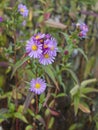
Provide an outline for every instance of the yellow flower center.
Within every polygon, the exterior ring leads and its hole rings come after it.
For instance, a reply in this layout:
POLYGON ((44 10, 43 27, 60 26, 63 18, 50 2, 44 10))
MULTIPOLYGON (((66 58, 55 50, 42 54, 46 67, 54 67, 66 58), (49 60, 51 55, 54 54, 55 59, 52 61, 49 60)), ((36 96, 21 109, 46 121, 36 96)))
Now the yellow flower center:
POLYGON ((32 50, 35 51, 39 48, 35 45, 32 45, 32 50))
POLYGON ((38 83, 36 83, 35 88, 38 89, 42 86, 38 83))
POLYGON ((45 59, 46 58, 49 58, 49 54, 44 54, 45 59))
POLYGON ((41 37, 38 35, 34 38, 39 39, 41 37))
POLYGON ((23 12, 24 14, 24 9, 22 8, 20 8, 20 12, 23 12))

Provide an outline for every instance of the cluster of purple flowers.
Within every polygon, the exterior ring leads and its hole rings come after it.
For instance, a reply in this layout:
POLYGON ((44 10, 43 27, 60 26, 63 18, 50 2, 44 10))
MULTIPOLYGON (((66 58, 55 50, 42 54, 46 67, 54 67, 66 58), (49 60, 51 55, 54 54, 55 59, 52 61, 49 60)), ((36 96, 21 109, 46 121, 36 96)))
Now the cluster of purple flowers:
POLYGON ((32 79, 30 83, 30 91, 35 93, 36 94, 40 95, 41 94, 45 91, 46 87, 46 85, 45 80, 40 78, 35 78, 37 79, 32 79))
POLYGON ((28 16, 28 12, 29 12, 26 6, 22 4, 19 4, 18 7, 18 11, 23 17, 27 17, 28 16))
POLYGON ((77 23, 76 25, 79 29, 80 30, 79 35, 80 38, 85 38, 87 34, 88 30, 88 26, 84 23, 77 23))
POLYGON ((34 58, 38 58, 38 59, 40 63, 41 64, 45 65, 52 64, 54 62, 55 56, 56 58, 58 48, 57 47, 57 41, 49 34, 45 34, 40 33, 36 34, 30 38, 31 39, 27 41, 26 50, 26 51, 28 55, 29 56, 34 58))

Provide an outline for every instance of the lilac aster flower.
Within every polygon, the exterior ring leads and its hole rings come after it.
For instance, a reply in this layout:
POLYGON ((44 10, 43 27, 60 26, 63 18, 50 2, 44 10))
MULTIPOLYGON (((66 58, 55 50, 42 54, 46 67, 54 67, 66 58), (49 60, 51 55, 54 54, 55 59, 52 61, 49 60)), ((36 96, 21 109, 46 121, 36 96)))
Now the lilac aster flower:
POLYGON ((56 58, 58 48, 57 47, 57 41, 49 34, 45 34, 39 33, 37 34, 36 34, 27 42, 26 49, 27 54, 31 57, 38 58, 40 63, 44 65, 52 64, 53 61, 54 63, 55 56, 56 58))
POLYGON ((88 26, 84 23, 78 23, 77 22, 76 27, 80 30, 79 35, 80 38, 85 38, 87 34, 88 30, 88 26))
POLYGON ((42 45, 35 41, 31 38, 28 42, 27 40, 26 51, 30 57, 38 58, 39 56, 42 52, 42 45))
POLYGON ((50 39, 51 37, 51 35, 49 34, 47 34, 45 35, 46 39, 50 39))
POLYGON ((36 94, 40 95, 41 94, 45 91, 46 87, 46 83, 45 83, 44 79, 38 78, 34 79, 32 79, 30 83, 30 91, 35 93, 36 94))
POLYGON ((48 53, 43 53, 45 54, 40 55, 39 60, 40 63, 44 65, 52 64, 54 61, 55 57, 52 55, 48 53))
POLYGON ((28 12, 29 12, 26 6, 22 4, 19 4, 18 7, 18 12, 20 12, 20 13, 23 17, 27 17, 28 16, 28 12))
POLYGON ((3 20, 3 19, 0 15, 0 22, 4 21, 3 20))
POLYGON ((84 38, 86 37, 87 33, 85 31, 81 31, 79 34, 79 37, 84 38))
POLYGON ((34 40, 39 41, 42 43, 44 39, 45 35, 46 34, 39 33, 37 35, 36 33, 33 37, 34 40))
POLYGON ((83 24, 80 24, 80 30, 86 32, 88 32, 88 27, 85 23, 81 23, 83 24))
POLYGON ((48 53, 49 53, 54 56, 56 56, 58 48, 57 47, 57 41, 53 38, 54 39, 50 38, 52 39, 48 39, 44 42, 43 47, 44 51, 46 49, 48 53))

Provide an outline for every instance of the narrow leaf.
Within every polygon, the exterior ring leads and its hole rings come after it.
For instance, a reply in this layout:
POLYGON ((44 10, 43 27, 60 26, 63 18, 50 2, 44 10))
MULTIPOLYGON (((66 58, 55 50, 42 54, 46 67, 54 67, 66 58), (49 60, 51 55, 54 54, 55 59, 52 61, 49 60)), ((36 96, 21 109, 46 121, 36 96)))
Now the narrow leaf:
POLYGON ((28 123, 28 122, 24 115, 18 112, 17 111, 14 115, 14 117, 18 118, 19 119, 26 123, 28 123))
POLYGON ((53 116, 52 118, 50 118, 48 125, 48 129, 51 129, 53 125, 55 120, 53 116))
POLYGON ((91 112, 89 108, 88 108, 86 104, 86 106, 80 103, 79 104, 79 109, 85 113, 89 113, 88 114, 91 112))
POLYGON ((19 67, 21 67, 26 61, 30 59, 30 57, 25 57, 24 59, 17 61, 15 65, 14 64, 14 68, 11 76, 11 79, 19 67))
POLYGON ((79 96, 75 95, 74 98, 74 107, 75 115, 77 115, 78 110, 79 106, 79 102, 80 100, 79 96))
POLYGON ((61 114, 52 108, 48 107, 49 111, 50 111, 51 115, 55 116, 59 116, 61 114))
POLYGON ((45 126, 45 122, 43 118, 39 115, 36 115, 36 119, 40 121, 43 125, 44 126, 45 126))
POLYGON ((87 62, 88 60, 88 59, 86 55, 82 49, 81 48, 77 48, 78 51, 83 55, 86 60, 87 62))
POLYGON ((96 57, 94 56, 92 56, 86 64, 84 75, 85 80, 89 74, 90 74, 92 69, 95 65, 96 57))
POLYGON ((81 88, 80 90, 82 94, 86 94, 92 92, 98 92, 98 90, 97 89, 88 87, 86 88, 82 87, 84 88, 81 88))
POLYGON ((75 87, 71 89, 70 94, 71 92, 71 96, 74 96, 79 90, 79 86, 77 84, 75 87))
POLYGON ((67 26, 59 22, 54 21, 50 19, 46 21, 45 20, 45 24, 50 27, 56 28, 65 29, 67 28, 67 26))
POLYGON ((57 98, 62 97, 67 95, 65 93, 61 93, 56 96, 55 97, 57 98))
POLYGON ((68 34, 61 32, 64 36, 66 40, 67 44, 72 44, 73 45, 72 41, 68 34))
POLYGON ((86 80, 81 83, 81 87, 83 87, 87 86, 87 85, 92 83, 97 82, 97 79, 90 79, 86 80))
POLYGON ((79 85, 80 84, 78 79, 76 75, 71 69, 65 68, 65 70, 67 70, 71 75, 75 82, 79 85))
POLYGON ((29 126, 26 126, 25 130, 34 130, 32 128, 34 127, 31 125, 27 125, 29 126))
POLYGON ((28 92, 26 99, 24 103, 24 107, 23 112, 24 114, 28 108, 33 97, 34 97, 34 93, 28 92))
POLYGON ((52 67, 53 66, 48 65, 48 66, 43 67, 44 70, 46 74, 47 72, 47 74, 51 79, 54 83, 58 90, 59 88, 57 82, 55 78, 54 71, 52 67))

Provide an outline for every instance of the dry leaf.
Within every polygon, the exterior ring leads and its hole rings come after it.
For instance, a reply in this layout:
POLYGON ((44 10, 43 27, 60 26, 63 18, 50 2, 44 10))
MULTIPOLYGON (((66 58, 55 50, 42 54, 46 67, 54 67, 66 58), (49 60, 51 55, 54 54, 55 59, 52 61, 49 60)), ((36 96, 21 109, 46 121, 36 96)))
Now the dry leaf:
POLYGON ((79 109, 85 113, 89 113, 88 114, 91 112, 89 108, 88 108, 82 104, 79 104, 79 109))
POLYGON ((67 26, 59 22, 54 21, 51 19, 48 20, 44 22, 47 26, 55 28, 66 29, 67 27, 67 26))

